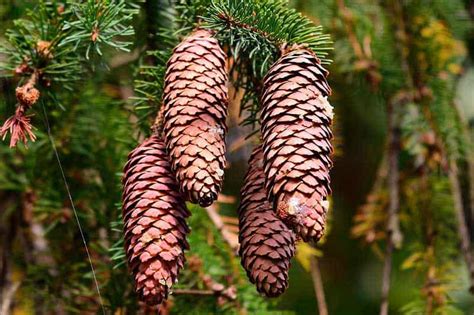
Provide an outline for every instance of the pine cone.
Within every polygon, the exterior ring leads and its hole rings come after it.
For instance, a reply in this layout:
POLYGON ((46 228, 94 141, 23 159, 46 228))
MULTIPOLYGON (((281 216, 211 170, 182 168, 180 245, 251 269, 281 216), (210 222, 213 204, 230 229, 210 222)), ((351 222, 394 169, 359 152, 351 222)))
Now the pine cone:
POLYGON ((327 196, 331 193, 329 172, 332 167, 331 154, 333 150, 331 144, 332 134, 331 127, 333 114, 332 107, 326 100, 331 91, 326 79, 328 72, 321 66, 318 58, 308 50, 298 49, 283 55, 271 68, 265 78, 262 99, 261 127, 264 149, 264 170, 266 177, 266 187, 279 217, 305 241, 312 239, 316 242, 323 236, 328 205, 327 196))
POLYGON ((267 201, 267 195, 264 185, 263 160, 263 154, 260 146, 255 149, 249 161, 249 167, 241 193, 241 202, 239 208, 239 237, 241 262, 251 282, 256 284, 257 290, 269 297, 275 297, 281 295, 288 286, 288 273, 291 259, 294 255, 295 249, 295 236, 274 213, 271 203, 267 201))
POLYGON ((189 229, 185 221, 189 214, 184 201, 178 191, 178 186, 172 173, 165 150, 164 142, 156 136, 152 136, 131 152, 124 170, 123 210, 125 249, 131 271, 134 277, 136 290, 141 300, 150 305, 160 304, 168 295, 170 287, 177 281, 177 276, 185 261, 184 250, 189 248, 186 238, 189 229))
POLYGON ((222 185, 225 163, 225 135, 227 131, 226 123, 228 99, 227 89, 226 56, 216 40, 208 30, 197 30, 176 47, 171 58, 168 62, 168 67, 165 79, 164 101, 164 131, 166 144, 171 158, 173 169, 176 173, 181 190, 186 199, 194 203, 198 203, 202 206, 209 206, 217 197, 222 185))

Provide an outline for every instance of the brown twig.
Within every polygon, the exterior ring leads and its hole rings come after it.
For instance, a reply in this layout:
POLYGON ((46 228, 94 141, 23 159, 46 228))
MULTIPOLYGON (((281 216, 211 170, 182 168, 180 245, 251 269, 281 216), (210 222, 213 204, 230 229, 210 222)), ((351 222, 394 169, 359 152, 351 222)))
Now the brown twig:
POLYGON ((191 289, 175 289, 172 291, 172 295, 190 295, 207 296, 211 296, 215 295, 215 292, 211 290, 207 290, 191 289))
MULTIPOLYGON (((382 279, 382 293, 380 311, 380 315, 387 315, 389 308, 389 297, 391 280, 392 262, 392 257, 394 248, 400 246, 402 239, 402 235, 400 231, 398 214, 400 202, 399 181, 399 166, 400 140, 400 131, 398 119, 396 112, 400 106, 404 104, 411 98, 415 97, 415 93, 403 91, 395 95, 393 99, 388 102, 387 111, 389 127, 388 136, 388 162, 389 166, 388 175, 389 203, 387 226, 387 240, 382 279)), ((406 87, 409 91, 415 90, 411 71, 408 59, 408 53, 406 48, 408 43, 408 37, 402 3, 397 0, 392 0, 387 2, 387 11, 391 16, 397 37, 396 46, 401 58, 401 67, 407 78, 406 87)))
POLYGON ((227 287, 221 283, 217 282, 209 275, 204 272, 202 266, 203 264, 201 259, 197 256, 191 256, 188 261, 190 270, 195 273, 206 289, 179 289, 173 290, 173 294, 179 294, 202 295, 214 295, 218 297, 218 303, 225 303, 226 300, 232 301, 236 300, 237 296, 237 292, 235 286, 231 285, 227 287))
POLYGON ((367 79, 373 87, 377 87, 382 79, 382 77, 378 70, 378 66, 377 62, 373 60, 370 45, 371 41, 369 37, 364 38, 363 46, 359 41, 354 31, 356 29, 354 23, 353 13, 346 7, 344 0, 337 0, 337 6, 341 17, 344 24, 349 43, 352 47, 355 56, 357 60, 355 64, 357 70, 367 70, 367 79))
POLYGON ((466 264, 469 272, 470 282, 470 290, 474 295, 474 261, 471 250, 470 242, 470 238, 467 226, 463 208, 461 189, 459 181, 458 173, 458 169, 455 161, 451 161, 449 167, 449 178, 453 195, 454 207, 456 218, 458 222, 458 232, 461 243, 461 248, 464 258, 466 264))
POLYGON ((230 232, 227 228, 218 212, 217 208, 218 207, 214 204, 210 206, 206 208, 205 208, 209 217, 215 226, 216 228, 221 234, 224 240, 230 247, 235 254, 237 254, 238 248, 239 247, 238 238, 234 233, 230 232))
POLYGON ((212 296, 221 297, 228 300, 232 301, 236 299, 236 290, 234 286, 231 286, 227 288, 220 284, 214 283, 215 288, 206 290, 202 289, 176 289, 172 291, 172 295, 185 295, 208 296, 212 296))
MULTIPOLYGON (((469 202, 470 210, 471 222, 473 222, 474 220, 474 150, 471 150, 471 151, 468 158, 469 178, 469 183, 470 187, 469 194, 469 202)), ((471 227, 471 235, 473 235, 474 226, 472 224, 471 227)), ((474 139, 471 140, 471 145, 474 145, 474 139)))
POLYGON ((316 257, 312 255, 310 258, 310 269, 314 287, 316 298, 317 299, 319 315, 329 315, 328 310, 325 298, 324 288, 320 270, 318 261, 316 257))
POLYGON ((338 9, 343 20, 348 38, 349 41, 357 58, 361 60, 365 59, 365 55, 361 45, 358 40, 354 32, 353 14, 345 5, 344 0, 337 0, 338 9))
POLYGON ((1 193, 0 198, 2 201, 0 204, 0 314, 10 314, 12 298, 11 294, 13 294, 12 289, 14 285, 11 278, 12 272, 11 264, 13 259, 12 254, 13 244, 15 240, 20 222, 18 207, 19 199, 19 195, 11 193, 5 195, 1 193))
POLYGON ((398 213, 400 201, 399 198, 399 168, 400 138, 400 131, 395 113, 394 112, 394 106, 393 102, 389 102, 388 111, 389 129, 388 142, 389 146, 388 159, 388 176, 389 204, 386 230, 387 234, 386 248, 383 271, 382 282, 382 298, 380 312, 381 315, 387 315, 388 311, 390 286, 391 281, 390 281, 392 266, 392 255, 395 246, 399 246, 401 242, 401 234, 399 226, 399 222, 398 213))
POLYGON ((253 26, 242 22, 237 20, 233 17, 225 13, 221 13, 217 16, 231 27, 241 29, 246 29, 258 34, 263 37, 268 39, 271 42, 275 42, 279 46, 284 43, 283 42, 277 39, 272 37, 269 33, 264 32, 253 26))
POLYGON ((0 310, 0 314, 4 315, 8 315, 11 314, 11 306, 16 292, 20 286, 20 282, 14 282, 3 288, 1 304, 0 310))

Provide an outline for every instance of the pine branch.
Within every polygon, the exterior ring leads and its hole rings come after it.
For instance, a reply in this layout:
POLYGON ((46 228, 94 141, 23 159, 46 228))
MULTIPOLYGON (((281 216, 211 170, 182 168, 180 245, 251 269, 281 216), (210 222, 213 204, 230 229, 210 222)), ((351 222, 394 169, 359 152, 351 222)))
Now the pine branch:
POLYGON ((66 89, 73 89, 71 83, 80 79, 82 71, 81 63, 89 62, 89 51, 93 48, 101 56, 101 45, 111 46, 125 51, 130 43, 117 40, 117 36, 129 36, 133 34, 133 28, 129 23, 134 15, 138 12, 135 5, 121 1, 93 1, 70 3, 58 6, 50 2, 40 1, 35 10, 27 11, 27 18, 15 20, 15 28, 8 30, 6 35, 9 44, 1 48, 0 53, 7 56, 7 62, 2 65, 2 69, 21 77, 29 76, 28 82, 16 90, 18 106, 14 116, 7 120, 0 131, 0 136, 5 140, 7 133, 11 133, 10 147, 15 147, 18 141, 26 143, 29 138, 32 142, 36 139, 27 111, 40 97, 39 86, 49 91, 43 94, 56 98, 53 92, 55 87, 62 91, 66 89))
POLYGON ((462 196, 461 189, 459 181, 459 177, 457 166, 455 161, 451 161, 449 167, 449 178, 451 186, 453 196, 454 204, 454 209, 458 225, 458 232, 461 243, 461 248, 467 268, 469 273, 470 283, 470 292, 474 294, 474 258, 471 251, 471 243, 463 207, 462 196))
MULTIPOLYGON (((357 59, 356 64, 357 70, 362 70, 367 71, 367 80, 373 87, 377 87, 382 79, 382 77, 379 71, 377 62, 373 61, 371 54, 370 49, 366 49, 366 45, 362 46, 357 37, 355 33, 355 24, 352 12, 346 7, 344 0, 336 0, 339 12, 344 23, 346 33, 355 55, 357 59)), ((369 39, 371 37, 366 37, 369 39)))
POLYGON ((207 290, 197 289, 175 289, 172 291, 172 295, 184 295, 207 296, 215 296, 219 298, 223 298, 231 301, 236 300, 236 295, 234 287, 225 288, 222 284, 214 283, 212 288, 207 290))
POLYGON ((278 52, 282 45, 290 46, 294 44, 304 45, 313 51, 321 60, 324 65, 331 62, 326 57, 332 48, 329 36, 322 34, 322 26, 316 26, 309 20, 293 9, 288 9, 288 2, 284 0, 245 1, 232 0, 224 1, 217 0, 211 1, 211 5, 203 19, 203 26, 215 30, 223 42, 230 44, 232 54, 235 59, 249 56, 253 63, 254 70, 253 75, 264 76, 272 58, 278 57, 278 52), (261 65, 256 61, 262 61, 261 65))
POLYGON ((279 56, 282 47, 297 44, 307 47, 315 52, 323 64, 328 64, 332 61, 327 58, 332 43, 328 35, 323 34, 321 26, 316 26, 309 20, 294 10, 289 8, 286 0, 241 1, 237 0, 205 0, 193 1, 179 0, 175 6, 175 22, 173 27, 159 30, 157 38, 161 44, 162 50, 149 52, 153 65, 143 65, 135 85, 137 93, 135 110, 139 111, 138 116, 143 120, 153 113, 160 105, 163 86, 163 79, 166 68, 166 63, 171 55, 172 49, 182 37, 196 26, 211 29, 216 32, 216 36, 222 45, 228 49, 230 56, 230 71, 234 87, 245 89, 240 108, 241 113, 247 113, 241 125, 250 125, 255 128, 257 121, 256 117, 259 110, 259 99, 262 79, 272 63, 276 61, 279 56))
POLYGON ((393 102, 389 102, 388 113, 389 128, 388 143, 388 178, 389 202, 386 231, 386 248, 383 271, 382 284, 382 298, 380 311, 380 315, 388 315, 388 310, 391 272, 392 268, 392 256, 394 248, 400 246, 401 240, 401 235, 399 225, 398 211, 400 206, 399 179, 400 130, 393 102))
MULTIPOLYGON (((382 294, 380 310, 380 315, 387 315, 389 310, 389 295, 391 283, 392 259, 393 249, 401 245, 402 237, 400 232, 398 212, 400 207, 399 175, 399 157, 401 148, 400 143, 400 129, 398 113, 398 107, 405 103, 397 100, 395 96, 394 99, 390 100, 387 105, 388 127, 388 181, 389 199, 388 214, 386 230, 386 248, 383 271, 382 282, 382 294)), ((396 47, 401 56, 402 68, 407 75, 410 71, 406 57, 404 47, 406 40, 405 25, 400 21, 404 21, 401 4, 396 1, 389 1, 388 8, 389 15, 393 18, 397 17, 396 27, 397 33, 400 38, 396 47)), ((409 88, 413 85, 409 82, 405 85, 409 88)))
POLYGON ((103 55, 101 45, 108 46, 124 51, 129 51, 128 47, 133 43, 118 39, 119 36, 130 36, 134 34, 133 28, 129 23, 138 12, 138 6, 130 1, 126 2, 123 0, 103 1, 89 1, 85 3, 76 3, 71 6, 71 14, 76 18, 72 21, 66 20, 63 30, 71 33, 60 44, 60 46, 72 43, 74 47, 85 46, 85 55, 87 60, 89 59, 91 50, 93 50, 99 55, 103 55))
POLYGON ((203 22, 201 26, 215 31, 217 37, 223 46, 227 47, 232 58, 231 63, 231 75, 235 89, 243 88, 245 92, 241 104, 241 112, 247 112, 248 116, 243 120, 242 125, 250 125, 255 128, 257 114, 259 110, 259 100, 262 79, 270 67, 280 55, 283 48, 294 45, 304 46, 312 50, 321 60, 322 64, 330 64, 331 60, 327 58, 332 43, 328 35, 323 34, 321 26, 316 26, 308 19, 293 9, 288 8, 288 1, 284 0, 243 1, 235 0, 212 0, 207 11, 202 17, 203 22))
POLYGON ((212 290, 208 290, 192 289, 176 289, 172 291, 172 295, 187 295, 206 296, 214 296, 215 294, 216 293, 212 290))
POLYGON ((21 283, 19 281, 12 283, 2 288, 2 293, 1 297, 2 297, 0 305, 0 313, 4 315, 10 315, 12 310, 12 307, 15 295, 17 291, 20 287, 21 283))

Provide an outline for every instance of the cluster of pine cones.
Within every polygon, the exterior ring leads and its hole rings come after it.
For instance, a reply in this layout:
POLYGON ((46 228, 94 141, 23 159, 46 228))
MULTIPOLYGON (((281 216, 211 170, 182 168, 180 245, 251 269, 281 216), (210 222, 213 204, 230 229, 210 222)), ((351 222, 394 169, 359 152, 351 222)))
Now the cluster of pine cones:
MULTIPOLYGON (((175 48, 166 72, 162 111, 153 135, 131 152, 124 170, 123 213, 126 255, 135 281, 136 290, 142 300, 151 305, 159 304, 166 299, 184 264, 184 250, 189 248, 186 238, 189 229, 185 220, 190 214, 186 207, 186 200, 207 207, 216 200, 222 186, 225 164, 225 144, 227 108, 228 104, 226 55, 210 30, 197 29, 175 48)), ((327 100, 330 90, 326 80, 327 72, 320 64, 319 59, 309 50, 297 47, 287 51, 270 69, 263 82, 261 121, 262 144, 255 148, 249 160, 249 167, 241 193, 241 200, 238 212, 240 232, 239 236, 241 260, 251 282, 256 284, 258 291, 272 297, 282 294, 288 285, 288 272, 297 239, 317 241, 323 236, 328 205, 332 147, 331 140, 332 107, 327 100)))

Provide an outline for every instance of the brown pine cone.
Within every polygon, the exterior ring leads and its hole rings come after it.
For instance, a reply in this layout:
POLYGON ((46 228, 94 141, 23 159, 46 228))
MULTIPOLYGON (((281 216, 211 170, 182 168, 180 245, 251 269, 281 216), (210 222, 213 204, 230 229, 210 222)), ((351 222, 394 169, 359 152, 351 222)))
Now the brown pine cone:
POLYGON ((170 288, 177 280, 177 276, 185 261, 184 250, 190 248, 185 238, 189 230, 185 220, 190 214, 186 207, 185 202, 179 193, 178 187, 165 151, 164 142, 156 136, 152 136, 141 144, 129 154, 128 161, 124 169, 123 186, 123 210, 125 249, 131 271, 134 277, 136 290, 141 300, 150 305, 160 304, 168 295, 170 288))
POLYGON ((228 99, 227 86, 228 77, 226 71, 226 56, 211 32, 206 30, 197 30, 175 48, 172 56, 168 62, 168 67, 165 79, 164 98, 164 132, 166 144, 171 158, 173 169, 176 173, 181 190, 187 200, 205 207, 210 205, 217 197, 222 185, 225 163, 225 135, 227 131, 226 123, 228 99))
POLYGON ((249 168, 245 179, 245 183, 241 190, 241 200, 239 208, 239 237, 241 262, 251 282, 256 284, 257 290, 269 297, 275 297, 281 295, 288 286, 288 273, 291 259, 295 252, 295 235, 274 213, 271 203, 267 201, 267 194, 264 186, 263 157, 261 146, 257 146, 253 152, 249 162, 249 168))
POLYGON ((328 72, 321 66, 318 58, 308 50, 297 49, 283 55, 271 68, 265 78, 262 98, 261 129, 263 137, 264 159, 264 170, 266 177, 266 186, 269 196, 279 217, 305 241, 313 240, 318 241, 324 232, 328 204, 327 197, 331 192, 329 171, 332 167, 331 155, 333 151, 331 143, 332 135, 331 127, 333 114, 332 107, 326 100, 331 91, 326 79, 328 72))

